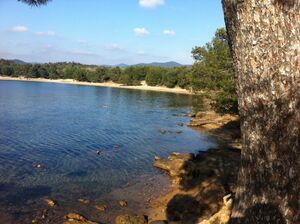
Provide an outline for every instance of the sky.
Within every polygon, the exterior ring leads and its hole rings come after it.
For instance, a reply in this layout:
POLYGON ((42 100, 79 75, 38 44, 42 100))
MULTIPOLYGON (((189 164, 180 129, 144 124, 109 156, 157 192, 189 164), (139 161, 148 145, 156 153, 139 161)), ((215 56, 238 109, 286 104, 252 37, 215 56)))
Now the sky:
POLYGON ((184 64, 193 64, 191 53, 192 47, 201 46, 210 41, 216 29, 224 26, 224 19, 220 0, 52 0, 45 6, 37 7, 31 7, 16 0, 0 0, 0 58, 11 59, 19 59, 28 62, 36 62, 40 63, 70 61, 79 62, 84 64, 111 65, 122 63, 130 64, 174 61, 184 64))

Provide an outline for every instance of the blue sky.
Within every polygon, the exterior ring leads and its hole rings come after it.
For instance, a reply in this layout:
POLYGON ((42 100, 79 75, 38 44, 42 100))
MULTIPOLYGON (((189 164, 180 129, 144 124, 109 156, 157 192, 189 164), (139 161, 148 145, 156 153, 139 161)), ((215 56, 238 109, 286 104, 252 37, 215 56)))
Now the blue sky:
POLYGON ((45 6, 38 8, 30 7, 15 0, 0 0, 0 58, 12 59, 16 58, 30 62, 43 62, 74 61, 87 64, 113 64, 124 63, 131 64, 156 61, 160 62, 175 61, 185 64, 191 64, 193 60, 190 53, 192 48, 197 45, 202 45, 211 40, 216 29, 224 26, 224 22, 220 0, 53 0, 45 6))

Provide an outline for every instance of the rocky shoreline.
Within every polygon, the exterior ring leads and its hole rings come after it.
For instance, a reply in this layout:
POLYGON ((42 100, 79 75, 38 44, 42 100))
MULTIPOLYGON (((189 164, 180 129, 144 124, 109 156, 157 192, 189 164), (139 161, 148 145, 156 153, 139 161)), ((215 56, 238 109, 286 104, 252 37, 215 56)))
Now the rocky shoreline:
POLYGON ((233 198, 236 188, 236 183, 237 175, 240 163, 240 154, 241 146, 239 120, 239 116, 227 115, 219 115, 213 112, 198 112, 200 113, 190 115, 191 119, 189 126, 203 132, 207 132, 218 139, 220 143, 218 148, 213 149, 195 154, 187 153, 172 153, 165 160, 159 157, 155 157, 154 166, 169 175, 172 185, 167 193, 150 201, 149 205, 148 216, 128 215, 120 219, 116 219, 116 224, 142 224, 146 223, 155 224, 212 224, 216 223, 223 224, 228 223, 230 218, 233 198))
MULTIPOLYGON (((117 215, 113 219, 115 224, 211 224, 216 223, 223 224, 228 223, 230 218, 233 196, 235 192, 237 175, 240 162, 240 141, 239 120, 238 116, 226 115, 221 116, 213 112, 198 112, 200 113, 190 115, 191 119, 189 126, 202 132, 206 132, 215 137, 220 143, 218 147, 204 152, 198 152, 197 154, 185 153, 172 153, 166 158, 155 157, 153 166, 169 175, 172 184, 167 191, 157 189, 157 195, 150 197, 142 203, 147 203, 148 209, 142 211, 127 209, 127 200, 122 200, 118 202, 124 213, 117 215)), ((71 213, 66 214, 63 218, 63 224, 95 224, 99 223, 89 219, 80 213, 71 213)), ((98 212, 103 214, 107 212, 108 207, 104 204, 93 205, 98 212)), ((93 204, 89 199, 82 198, 78 200, 84 207, 93 204)), ((31 222, 34 223, 45 223, 41 221, 46 214, 47 210, 31 222)), ((56 207, 56 202, 50 199, 45 200, 51 210, 56 207)), ((122 194, 137 194, 136 189, 134 188, 122 194)))

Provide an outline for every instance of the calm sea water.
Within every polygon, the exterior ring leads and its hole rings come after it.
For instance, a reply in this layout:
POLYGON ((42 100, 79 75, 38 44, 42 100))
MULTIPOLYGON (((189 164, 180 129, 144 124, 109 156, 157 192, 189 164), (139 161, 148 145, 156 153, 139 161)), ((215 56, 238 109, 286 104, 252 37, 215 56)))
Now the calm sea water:
POLYGON ((199 150, 205 150, 214 145, 207 136, 202 135, 185 126, 181 127, 179 123, 187 124, 190 118, 182 116, 177 116, 191 111, 193 106, 197 102, 194 96, 121 89, 58 84, 10 81, 0 81, 0 212, 17 217, 31 212, 30 207, 45 197, 60 199, 65 202, 74 200, 74 198, 85 197, 96 199, 107 196, 112 191, 120 188, 128 183, 134 183, 140 181, 141 177, 154 175, 160 173, 152 166, 154 155, 166 156, 171 152, 195 152, 199 150), (162 134, 159 129, 170 130, 174 132, 162 134), (35 168, 39 163, 42 168, 35 168))

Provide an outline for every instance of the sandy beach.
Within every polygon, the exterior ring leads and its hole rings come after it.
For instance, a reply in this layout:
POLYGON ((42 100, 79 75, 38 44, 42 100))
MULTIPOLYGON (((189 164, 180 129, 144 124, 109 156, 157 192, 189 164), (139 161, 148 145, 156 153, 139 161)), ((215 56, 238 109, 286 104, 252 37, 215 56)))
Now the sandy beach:
POLYGON ((56 80, 41 78, 32 78, 18 77, 0 76, 0 80, 11 81, 19 81, 40 82, 56 83, 65 84, 81 85, 92 86, 107 87, 116 88, 131 89, 148 91, 167 92, 169 93, 184 94, 192 95, 195 94, 188 90, 177 87, 173 88, 169 88, 160 86, 148 86, 143 80, 140 86, 127 86, 120 84, 112 82, 98 83, 83 82, 71 79, 54 79, 56 80))

